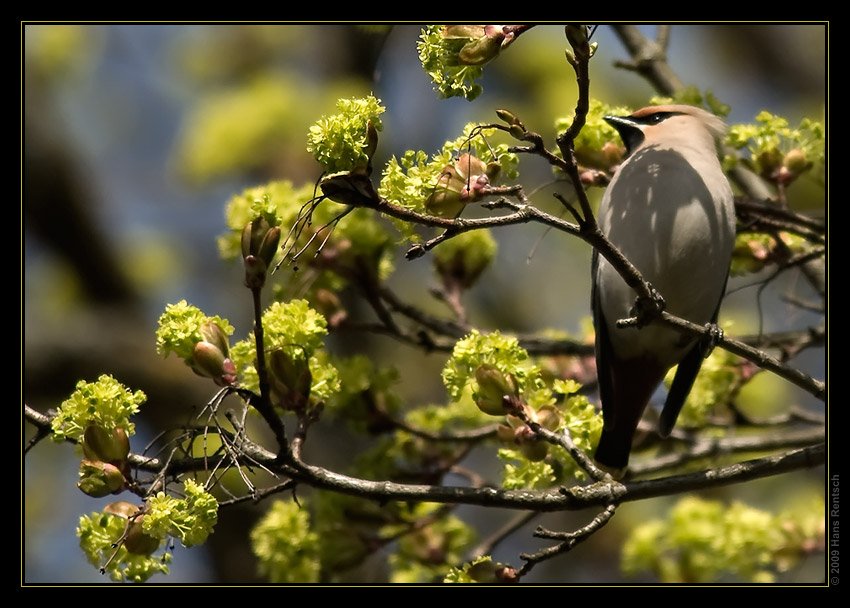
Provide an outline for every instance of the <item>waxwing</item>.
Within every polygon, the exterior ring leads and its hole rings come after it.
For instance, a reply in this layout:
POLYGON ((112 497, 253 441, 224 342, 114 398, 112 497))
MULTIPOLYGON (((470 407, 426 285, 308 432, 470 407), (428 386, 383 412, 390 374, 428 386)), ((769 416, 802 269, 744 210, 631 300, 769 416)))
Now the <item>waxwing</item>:
MULTIPOLYGON (((716 323, 720 303, 725 291, 735 234, 735 216, 732 191, 718 159, 717 144, 726 129, 719 118, 701 109, 684 105, 668 105, 643 108, 626 117, 608 116, 604 119, 618 131, 627 149, 627 159, 619 166, 603 197, 597 217, 602 231, 664 299, 667 312, 698 324, 716 323)), ((643 327, 617 328, 617 321, 631 316, 637 296, 605 258, 594 252, 592 274, 592 306, 596 335, 596 358, 604 427, 595 455, 596 462, 618 475, 627 468, 634 434, 650 399, 671 367, 679 365, 659 419, 658 430, 663 437, 670 434, 710 345, 653 322, 643 327)))

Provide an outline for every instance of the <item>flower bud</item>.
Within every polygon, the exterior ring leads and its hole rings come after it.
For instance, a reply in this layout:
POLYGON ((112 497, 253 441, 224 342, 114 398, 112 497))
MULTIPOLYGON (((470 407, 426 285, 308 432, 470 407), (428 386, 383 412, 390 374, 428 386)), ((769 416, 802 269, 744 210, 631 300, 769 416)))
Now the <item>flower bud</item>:
POLYGON ((277 394, 284 407, 298 408, 305 404, 311 391, 312 383, 312 375, 310 371, 308 361, 303 357, 294 359, 282 349, 271 351, 269 358, 270 379, 272 391, 277 394))
POLYGON ((126 501, 119 501, 117 502, 111 503, 104 508, 104 512, 122 517, 128 519, 139 510, 138 506, 126 501))
POLYGON ((265 236, 271 227, 265 217, 260 216, 255 218, 244 227, 242 232, 241 245, 242 253, 243 257, 250 255, 256 255, 265 236))
POLYGON ((457 174, 460 179, 465 181, 486 173, 487 167, 486 163, 472 154, 464 153, 459 157, 455 163, 457 174))
MULTIPOLYGON (((569 24, 565 26, 565 34, 573 50, 575 58, 582 60, 588 59, 592 53, 589 41, 587 27, 583 24, 569 24)), ((574 61, 570 61, 571 65, 575 65, 574 61)), ((568 55, 568 61, 570 60, 568 55)))
POLYGON ((245 284, 250 288, 258 288, 264 286, 266 273, 275 255, 281 234, 280 226, 271 226, 264 216, 260 216, 255 218, 243 228, 241 243, 242 255, 245 268, 245 284))
POLYGON ((144 515, 140 515, 131 523, 124 540, 124 546, 128 552, 137 555, 150 555, 160 547, 160 539, 155 538, 145 533, 142 526, 144 515))
POLYGON ((226 334, 218 324, 213 321, 208 321, 202 325, 199 329, 203 341, 211 343, 221 350, 225 357, 229 355, 229 340, 226 334))
POLYGON ((519 582, 519 575, 518 570, 514 568, 509 566, 503 566, 498 568, 495 573, 497 580, 503 583, 511 583, 511 584, 519 582))
POLYGON ((788 171, 790 175, 789 181, 795 179, 803 173, 811 168, 813 164, 808 158, 803 150, 796 148, 785 154, 783 161, 783 165, 788 171))
POLYGON ((129 453, 130 445, 126 431, 120 427, 116 427, 111 431, 107 431, 98 425, 89 425, 84 432, 82 446, 87 459, 106 462, 119 462, 124 460, 129 453))
POLYGON ((260 257, 253 255, 248 255, 243 258, 243 263, 245 270, 245 278, 244 283, 249 288, 261 288, 265 283, 266 275, 268 270, 268 266, 260 257))
POLYGON ((492 415, 504 415, 506 411, 504 398, 518 395, 518 388, 512 375, 503 373, 494 366, 489 364, 481 364, 475 371, 475 377, 478 384, 478 389, 474 394, 475 403, 482 412, 492 415))
POLYGON ((525 458, 533 462, 543 461, 548 453, 548 443, 539 439, 538 435, 520 419, 514 416, 508 415, 506 419, 507 424, 501 425, 497 428, 497 436, 500 442, 520 451, 525 458))
POLYGON ((199 375, 211 378, 220 386, 229 386, 236 378, 236 369, 233 363, 217 345, 204 341, 200 341, 195 346, 193 350, 192 363, 192 369, 199 375))
POLYGON ((464 207, 459 190, 456 192, 439 186, 425 201, 425 206, 428 212, 439 217, 450 218, 456 217, 464 207))
POLYGON ((587 29, 585 25, 581 24, 572 23, 565 26, 565 35, 572 46, 584 44, 588 42, 587 29))
POLYGON ((470 566, 467 570, 467 574, 475 581, 479 583, 490 584, 497 582, 496 571, 502 567, 501 564, 496 563, 489 559, 488 560, 479 562, 470 566))
POLYGON ((532 436, 526 436, 519 445, 520 452, 522 453, 525 458, 532 462, 539 462, 544 460, 548 453, 548 443, 540 439, 532 433, 532 436))
POLYGON ((501 49, 501 45, 504 34, 495 37, 485 36, 472 41, 463 46, 458 55, 459 65, 480 66, 484 65, 496 57, 501 49))
POLYGON ((314 301, 316 309, 327 319, 328 327, 335 328, 342 324, 347 317, 347 312, 343 304, 335 293, 327 289, 321 288, 316 290, 314 301))
POLYGON ((517 117, 510 111, 505 109, 496 109, 496 113, 498 118, 509 125, 517 124, 521 125, 521 123, 517 117))
POLYGON ((125 478, 120 468, 107 462, 82 460, 80 465, 79 474, 80 480, 77 485, 79 489, 88 495, 97 498, 121 492, 125 487, 125 478))
POLYGON ((449 25, 443 28, 441 35, 448 39, 463 39, 470 40, 461 48, 456 62, 460 65, 481 66, 495 58, 503 47, 508 45, 514 38, 513 34, 507 35, 501 25, 449 25))
POLYGON ((257 255, 268 266, 270 266, 276 253, 281 234, 281 228, 278 226, 274 226, 267 231, 259 247, 257 255))
POLYGON ((482 197, 491 180, 497 176, 501 168, 497 162, 488 164, 471 154, 465 153, 452 163, 445 166, 434 191, 425 203, 427 209, 432 213, 441 217, 456 217, 460 212, 465 204, 477 201, 482 197))
POLYGON ((500 173, 502 168, 500 163, 494 161, 489 163, 485 167, 485 174, 489 181, 494 181, 498 177, 500 173))
POLYGON ((755 157, 755 162, 760 171, 761 175, 768 177, 783 164, 783 154, 776 148, 769 148, 758 153, 755 157))

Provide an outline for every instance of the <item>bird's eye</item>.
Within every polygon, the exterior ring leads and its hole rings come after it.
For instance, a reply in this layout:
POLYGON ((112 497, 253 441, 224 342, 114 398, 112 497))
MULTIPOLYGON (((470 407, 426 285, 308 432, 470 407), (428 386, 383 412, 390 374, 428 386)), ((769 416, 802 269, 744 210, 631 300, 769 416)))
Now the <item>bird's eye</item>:
POLYGON ((648 124, 652 124, 653 125, 658 124, 671 115, 667 112, 660 112, 649 115, 646 120, 648 124))

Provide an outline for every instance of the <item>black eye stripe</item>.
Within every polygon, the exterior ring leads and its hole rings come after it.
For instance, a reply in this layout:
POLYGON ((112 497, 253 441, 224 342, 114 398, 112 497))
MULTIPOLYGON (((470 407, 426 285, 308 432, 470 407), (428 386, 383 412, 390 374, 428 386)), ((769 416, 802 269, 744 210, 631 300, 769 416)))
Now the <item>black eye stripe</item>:
POLYGON ((640 117, 632 117, 635 123, 647 125, 655 125, 660 123, 672 116, 681 115, 684 113, 680 112, 675 112, 663 111, 661 112, 656 112, 640 117))

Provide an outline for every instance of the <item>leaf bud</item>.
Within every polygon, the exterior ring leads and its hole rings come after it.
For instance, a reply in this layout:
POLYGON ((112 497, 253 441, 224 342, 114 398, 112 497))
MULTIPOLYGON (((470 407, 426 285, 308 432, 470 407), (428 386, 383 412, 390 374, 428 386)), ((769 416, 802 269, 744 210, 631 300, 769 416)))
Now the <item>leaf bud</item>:
POLYGON ((348 314, 343 304, 335 293, 327 289, 320 288, 316 290, 314 301, 316 308, 327 320, 328 328, 336 328, 344 322, 348 314))
POLYGON ((372 120, 370 118, 367 122, 366 147, 365 152, 368 158, 371 160, 377 148, 378 142, 378 132, 372 120))
POLYGON ((760 151, 754 158, 756 165, 759 169, 762 176, 769 177, 777 169, 782 166, 783 160, 783 155, 777 148, 773 147, 760 151))
POLYGON ((253 255, 248 255, 243 258, 243 263, 245 270, 245 285, 249 288, 261 288, 265 283, 266 275, 268 270, 268 266, 260 257, 253 255))
POLYGON ((509 125, 517 124, 521 124, 517 117, 510 111, 505 109, 496 109, 496 113, 498 118, 509 125))
POLYGON ((272 262, 276 253, 281 234, 281 228, 278 226, 274 226, 267 231, 259 247, 257 255, 266 265, 271 265, 272 262))
POLYGON ((456 172, 460 179, 465 181, 473 178, 479 175, 486 174, 487 168, 486 163, 477 157, 469 153, 465 153, 459 157, 455 163, 456 172))
POLYGON ((284 407, 299 407, 305 404, 310 394, 312 386, 312 375, 306 357, 293 358, 282 349, 271 351, 269 358, 270 379, 272 391, 277 394, 284 407))
POLYGON ((193 350, 192 363, 192 369, 199 375, 213 379, 218 386, 227 386, 236 380, 235 367, 233 363, 217 345, 204 341, 200 341, 195 346, 193 350))
MULTIPOLYGON (((587 60, 592 54, 589 42, 587 27, 583 24, 569 24, 565 26, 565 33, 574 53, 573 60, 569 62, 574 66, 576 60, 587 60)), ((568 61, 571 59, 568 54, 568 61)))
POLYGON ((142 526, 144 515, 140 515, 131 523, 124 539, 124 546, 128 552, 137 555, 149 555, 156 551, 160 545, 160 540, 145 533, 142 526))
POLYGON ((792 180, 811 168, 813 164, 808 158, 804 151, 796 147, 784 155, 783 165, 790 173, 792 180))
POLYGON ((97 498, 119 493, 125 488, 125 478, 120 468, 111 463, 99 461, 82 460, 80 464, 78 488, 88 495, 97 498))
POLYGON ((111 503, 104 508, 104 512, 122 517, 128 519, 139 511, 139 507, 136 505, 126 501, 116 501, 118 502, 111 503))
POLYGON ((242 233, 241 246, 243 258, 249 255, 256 255, 264 238, 271 227, 265 217, 260 216, 255 218, 244 227, 242 233))
POLYGON ((505 397, 517 396, 518 392, 518 387, 512 375, 503 373, 494 366, 489 364, 481 364, 475 371, 475 377, 478 384, 478 389, 474 394, 476 404, 482 412, 492 415, 502 415, 506 414, 505 403, 505 397))
POLYGON ((225 357, 229 355, 229 340, 226 334, 218 324, 213 321, 209 321, 201 325, 199 329, 203 341, 209 342, 217 347, 221 350, 225 357))
POLYGON ((87 460, 117 463, 124 460, 129 453, 130 445, 126 431, 120 427, 116 427, 108 431, 97 425, 90 425, 84 430, 82 445, 87 460))
POLYGON ((498 581, 497 580, 496 571, 502 567, 502 565, 491 560, 487 559, 486 561, 483 561, 470 565, 466 572, 475 582, 486 584, 492 584, 498 581))

